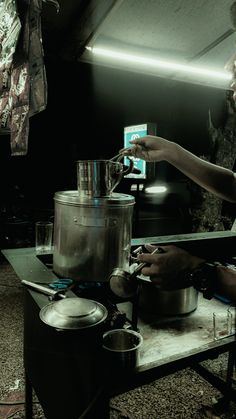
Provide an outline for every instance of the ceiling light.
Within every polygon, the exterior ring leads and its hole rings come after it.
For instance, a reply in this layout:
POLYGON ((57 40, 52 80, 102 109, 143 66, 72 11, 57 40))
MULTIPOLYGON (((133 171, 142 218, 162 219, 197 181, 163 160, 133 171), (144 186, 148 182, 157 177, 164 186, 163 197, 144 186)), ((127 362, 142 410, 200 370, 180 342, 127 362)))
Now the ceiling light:
POLYGON ((142 56, 135 55, 121 52, 109 49, 96 47, 86 47, 87 50, 92 52, 95 55, 114 59, 115 60, 143 65, 154 68, 157 68, 167 70, 184 72, 184 73, 210 77, 227 81, 230 81, 232 77, 230 73, 222 71, 216 71, 204 68, 196 67, 191 65, 157 59, 149 58, 142 56))

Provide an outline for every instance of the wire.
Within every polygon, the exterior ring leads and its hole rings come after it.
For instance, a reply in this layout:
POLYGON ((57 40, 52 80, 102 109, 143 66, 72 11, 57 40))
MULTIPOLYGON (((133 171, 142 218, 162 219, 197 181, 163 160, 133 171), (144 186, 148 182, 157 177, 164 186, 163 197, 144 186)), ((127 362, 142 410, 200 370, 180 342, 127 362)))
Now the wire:
POLYGON ((0 405, 16 405, 25 404, 25 401, 22 401, 18 400, 20 401, 15 401, 9 402, 5 401, 4 403, 4 401, 0 401, 0 405))
MULTIPOLYGON (((4 401, 0 400, 0 405, 18 405, 25 404, 25 401, 24 400, 14 401, 4 401)), ((33 404, 40 404, 40 402, 38 401, 34 401, 33 404)))

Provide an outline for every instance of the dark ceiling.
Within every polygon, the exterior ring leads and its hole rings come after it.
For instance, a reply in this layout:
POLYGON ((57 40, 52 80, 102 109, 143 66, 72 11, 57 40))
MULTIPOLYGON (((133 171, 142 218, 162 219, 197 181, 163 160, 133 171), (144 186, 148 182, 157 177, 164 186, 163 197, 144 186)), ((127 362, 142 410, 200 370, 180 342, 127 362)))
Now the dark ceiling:
MULTIPOLYGON (((225 72, 224 65, 234 49, 235 36, 230 17, 230 7, 233 0, 91 0, 59 0, 59 12, 55 6, 57 0, 44 0, 42 14, 42 32, 43 44, 46 56, 52 56, 71 61, 84 61, 109 67, 127 68, 127 63, 122 63, 95 56, 85 47, 104 47, 138 55, 145 55, 158 60, 163 59, 180 63, 208 69, 212 71, 225 72)), ((162 77, 198 83, 199 80, 193 80, 193 75, 180 74, 180 71, 173 74, 173 70, 168 71, 155 68, 155 75, 162 77)), ((204 84, 225 89, 229 84, 228 80, 214 80, 209 77, 205 80, 200 80, 200 84, 204 84)), ((148 73, 149 69, 141 65, 137 65, 130 71, 148 73)))
POLYGON ((59 57, 71 61, 78 60, 83 52, 86 45, 94 35, 101 24, 117 3, 117 0, 58 0, 59 8, 54 0, 50 0, 43 3, 42 16, 42 37, 45 54, 59 57))

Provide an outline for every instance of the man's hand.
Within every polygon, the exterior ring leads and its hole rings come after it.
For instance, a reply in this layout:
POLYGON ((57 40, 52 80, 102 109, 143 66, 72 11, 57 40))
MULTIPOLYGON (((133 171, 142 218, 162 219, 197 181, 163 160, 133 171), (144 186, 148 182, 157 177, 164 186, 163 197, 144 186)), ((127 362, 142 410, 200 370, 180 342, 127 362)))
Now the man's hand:
POLYGON ((151 136, 145 136, 129 141, 134 147, 125 148, 119 151, 125 155, 127 155, 142 159, 146 161, 158 161, 167 160, 174 148, 175 144, 161 137, 151 136))
MULTIPOLYGON (((204 262, 204 260, 192 255, 188 252, 178 247, 171 245, 167 246, 157 246, 163 249, 163 253, 159 253, 151 255, 150 253, 143 253, 138 256, 138 262, 144 262, 151 265, 143 268, 141 272, 144 275, 150 276, 150 278, 155 284, 159 285, 163 288, 174 289, 178 288, 182 284, 178 283, 181 277, 181 273, 195 269, 200 263, 204 262)), ((156 247, 151 245, 146 245, 146 247, 149 252, 153 252, 156 247)))

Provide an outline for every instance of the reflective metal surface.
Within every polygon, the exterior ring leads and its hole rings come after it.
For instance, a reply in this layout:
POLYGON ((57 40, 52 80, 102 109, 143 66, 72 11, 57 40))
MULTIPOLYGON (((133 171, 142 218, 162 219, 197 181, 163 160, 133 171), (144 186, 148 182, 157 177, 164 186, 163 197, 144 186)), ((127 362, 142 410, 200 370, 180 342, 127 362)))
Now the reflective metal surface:
POLYGON ((97 325, 105 320, 107 316, 107 309, 101 304, 95 301, 77 297, 69 298, 51 303, 43 307, 40 311, 40 319, 45 323, 50 326, 54 327, 58 329, 83 329, 92 327, 97 325))
POLYGON ((174 290, 163 290, 156 286, 151 282, 146 281, 142 281, 139 290, 139 309, 144 312, 153 314, 172 315, 187 314, 193 311, 197 308, 198 302, 198 291, 191 287, 174 290))
MULTIPOLYGON (((80 197, 109 197, 112 193, 115 188, 119 183, 124 175, 128 174, 132 170, 133 164, 130 159, 131 166, 125 169, 123 165, 120 161, 102 160, 78 160, 77 163, 77 186, 80 197)), ((122 158, 122 155, 116 156, 122 158)))
MULTIPOLYGON (((139 263, 135 268, 132 273, 124 270, 120 268, 115 268, 111 273, 109 280, 110 287, 113 293, 119 297, 124 298, 129 298, 134 296, 138 291, 139 279, 138 281, 137 276, 146 265, 148 264, 144 263, 139 263)), ((157 246, 151 254, 164 253, 163 249, 157 246)), ((139 250, 138 248, 136 252, 139 250)))
POLYGON ((116 329, 106 332, 103 336, 103 348, 105 349, 108 360, 110 364, 110 370, 121 373, 126 372, 134 368, 138 365, 139 357, 139 349, 143 342, 143 339, 140 333, 132 330, 120 329, 116 329))
POLYGON ((108 198, 81 198, 77 191, 64 191, 55 193, 54 245, 53 260, 53 270, 61 276, 78 280, 103 282, 107 281, 112 270, 115 266, 119 266, 123 269, 127 270, 129 266, 129 260, 131 244, 132 224, 132 218, 134 201, 134 197, 130 195, 114 193, 108 198))

